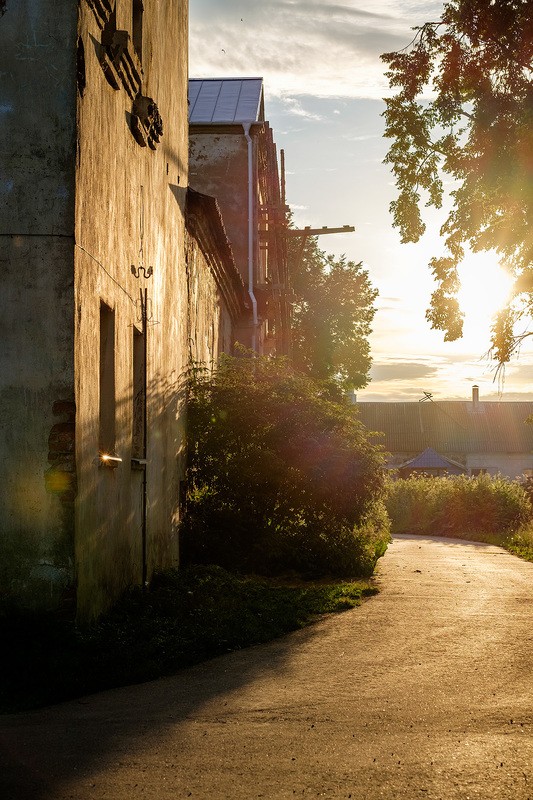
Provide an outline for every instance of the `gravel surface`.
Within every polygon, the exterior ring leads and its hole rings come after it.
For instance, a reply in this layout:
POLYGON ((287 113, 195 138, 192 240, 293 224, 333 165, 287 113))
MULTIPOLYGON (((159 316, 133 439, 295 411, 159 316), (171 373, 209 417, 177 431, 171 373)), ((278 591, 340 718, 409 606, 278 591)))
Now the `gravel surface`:
POLYGON ((239 800, 314 797, 395 800, 399 798, 533 800, 533 566, 493 546, 446 539, 397 536, 379 565, 377 579, 382 592, 358 609, 333 616, 274 642, 218 658, 163 680, 94 695, 43 710, 0 718, 0 797, 4 800, 121 800, 125 798, 239 800))

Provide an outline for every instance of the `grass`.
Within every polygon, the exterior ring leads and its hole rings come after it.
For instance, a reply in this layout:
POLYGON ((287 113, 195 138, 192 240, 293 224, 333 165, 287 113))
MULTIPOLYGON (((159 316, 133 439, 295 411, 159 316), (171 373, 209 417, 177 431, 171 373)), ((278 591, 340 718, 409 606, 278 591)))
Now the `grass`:
POLYGON ((0 671, 0 712, 14 712, 49 704, 105 689, 155 679, 215 656, 269 640, 309 624, 323 614, 337 612, 358 606, 364 598, 378 592, 368 581, 325 583, 285 582, 233 575, 219 567, 201 566, 167 573, 158 577, 148 592, 132 591, 104 618, 87 630, 79 630, 72 620, 58 615, 40 615, 5 609, 0 614, 0 633, 3 649, 0 671))
POLYGON ((511 537, 506 539, 501 545, 514 554, 530 562, 533 562, 533 528, 524 528, 511 537))

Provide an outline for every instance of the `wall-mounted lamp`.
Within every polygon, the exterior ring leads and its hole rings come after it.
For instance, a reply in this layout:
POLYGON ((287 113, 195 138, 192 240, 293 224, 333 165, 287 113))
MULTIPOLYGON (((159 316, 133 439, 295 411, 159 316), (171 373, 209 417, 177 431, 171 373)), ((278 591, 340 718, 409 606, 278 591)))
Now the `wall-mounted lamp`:
POLYGON ((107 467, 107 468, 116 469, 122 462, 122 458, 103 453, 104 454, 100 454, 99 459, 100 466, 107 467))

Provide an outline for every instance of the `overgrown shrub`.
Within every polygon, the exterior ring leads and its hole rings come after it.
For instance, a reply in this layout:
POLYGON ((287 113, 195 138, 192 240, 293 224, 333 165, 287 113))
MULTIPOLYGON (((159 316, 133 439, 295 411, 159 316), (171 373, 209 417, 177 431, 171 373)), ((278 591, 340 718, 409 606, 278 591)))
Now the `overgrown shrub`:
POLYGON ((519 483, 502 477, 483 474, 473 477, 461 475, 438 478, 423 475, 390 481, 388 485, 386 504, 391 521, 393 533, 409 533, 465 537, 466 533, 471 536, 512 535, 531 519, 532 507, 527 494, 519 483))
POLYGON ((380 500, 384 485, 383 457, 338 390, 297 373, 286 359, 224 357, 213 375, 197 368, 191 372, 188 394, 189 429, 187 510, 182 530, 182 556, 184 563, 214 563, 226 568, 271 575, 292 571, 313 576, 328 574, 342 576, 372 573, 376 559, 384 552, 389 536, 388 518, 380 500))

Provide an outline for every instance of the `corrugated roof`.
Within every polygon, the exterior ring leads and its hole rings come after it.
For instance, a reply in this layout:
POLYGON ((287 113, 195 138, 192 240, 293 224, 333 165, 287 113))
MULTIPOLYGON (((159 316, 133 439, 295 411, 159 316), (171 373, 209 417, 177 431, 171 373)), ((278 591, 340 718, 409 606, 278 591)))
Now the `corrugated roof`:
POLYGON ((380 441, 388 452, 420 452, 429 446, 440 453, 466 454, 471 453, 533 453, 533 425, 526 424, 526 418, 533 413, 533 402, 479 402, 476 407, 472 402, 454 401, 420 403, 408 402, 389 403, 358 402, 356 406, 360 419, 369 430, 382 432, 386 435, 380 441))
POLYGON ((225 78, 223 79, 189 79, 189 123, 194 124, 222 124, 251 123, 264 121, 263 94, 263 78, 225 78))

